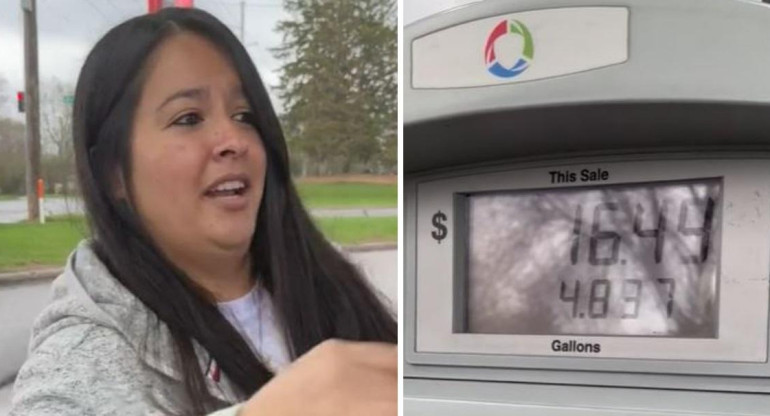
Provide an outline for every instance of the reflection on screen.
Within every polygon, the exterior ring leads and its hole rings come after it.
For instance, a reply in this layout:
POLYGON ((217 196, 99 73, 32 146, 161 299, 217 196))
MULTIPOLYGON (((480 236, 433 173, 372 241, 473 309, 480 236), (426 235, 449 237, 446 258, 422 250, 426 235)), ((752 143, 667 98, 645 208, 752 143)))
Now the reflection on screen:
POLYGON ((707 179, 687 182, 665 182, 603 187, 474 194, 468 196, 467 332, 474 333, 549 335, 565 334, 586 335, 661 336, 691 338, 715 338, 717 334, 717 288, 720 257, 721 179, 707 179))

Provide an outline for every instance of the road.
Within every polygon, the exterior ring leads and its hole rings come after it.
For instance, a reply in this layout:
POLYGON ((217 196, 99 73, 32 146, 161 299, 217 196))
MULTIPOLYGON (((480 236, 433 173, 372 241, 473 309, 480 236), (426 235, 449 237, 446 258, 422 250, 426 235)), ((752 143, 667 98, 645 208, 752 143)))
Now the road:
POLYGON ((397 284, 398 280, 397 263, 397 249, 389 250, 362 252, 352 253, 349 257, 351 261, 359 266, 376 290, 380 292, 384 301, 388 303, 394 313, 398 310, 398 293, 397 284))
MULTIPOLYGON (((50 280, 24 284, 0 285, 0 358, 0 384, 14 376, 26 356, 27 345, 32 322, 48 301, 50 280)), ((392 250, 357 252, 349 253, 350 260, 359 266, 375 288, 382 294, 384 299, 391 307, 393 311, 397 311, 397 250, 392 250)), ((10 410, 10 403, 12 391, 12 384, 8 384, 0 388, 0 416, 6 416, 10 410)))
MULTIPOLYGON (((27 217, 27 205, 25 197, 17 199, 0 201, 0 223, 13 223, 25 220, 27 217)), ((80 200, 75 198, 68 198, 58 197, 56 198, 50 198, 46 200, 44 209, 47 216, 53 215, 76 214, 80 214, 84 211, 80 200)))
MULTIPOLYGON (((388 217, 397 215, 397 208, 343 208, 341 209, 312 209, 311 214, 316 217, 388 217)), ((57 197, 46 199, 44 208, 46 216, 72 214, 81 214, 84 212, 82 202, 77 198, 70 197, 70 198, 57 197)), ((0 201, 0 224, 5 223, 13 223, 25 220, 27 217, 27 207, 25 198, 19 198, 17 199, 0 201)))
POLYGON ((4 382, 18 370, 19 365, 24 359, 26 355, 27 338, 34 319, 48 301, 50 281, 46 279, 34 281, 33 283, 4 285, 0 287, 0 339, 0 383, 4 382))

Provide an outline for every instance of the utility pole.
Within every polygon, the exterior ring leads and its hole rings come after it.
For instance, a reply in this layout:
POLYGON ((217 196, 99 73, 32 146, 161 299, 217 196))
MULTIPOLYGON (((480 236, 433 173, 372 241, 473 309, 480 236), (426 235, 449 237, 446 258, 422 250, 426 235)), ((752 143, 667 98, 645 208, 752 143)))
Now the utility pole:
POLYGON ((241 43, 245 43, 244 32, 244 28, 245 30, 244 24, 245 4, 245 0, 241 0, 240 5, 240 37, 241 43))
POLYGON ((33 221, 38 220, 40 207, 36 192, 37 182, 41 175, 40 162, 40 128, 38 66, 38 56, 36 14, 36 0, 20 0, 23 13, 24 31, 25 77, 26 121, 26 188, 28 211, 28 220, 33 221))

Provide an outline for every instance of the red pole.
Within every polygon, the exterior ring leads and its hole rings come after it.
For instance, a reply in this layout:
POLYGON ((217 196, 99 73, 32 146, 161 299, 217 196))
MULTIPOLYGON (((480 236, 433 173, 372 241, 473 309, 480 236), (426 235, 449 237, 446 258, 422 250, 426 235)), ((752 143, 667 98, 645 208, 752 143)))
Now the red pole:
POLYGON ((173 7, 190 8, 194 7, 194 0, 148 0, 148 13, 154 13, 165 7, 173 7))
POLYGON ((39 219, 41 224, 45 224, 44 201, 44 181, 41 177, 37 181, 37 193, 39 212, 39 219))
POLYGON ((148 13, 154 13, 158 11, 161 7, 161 0, 148 0, 148 13))

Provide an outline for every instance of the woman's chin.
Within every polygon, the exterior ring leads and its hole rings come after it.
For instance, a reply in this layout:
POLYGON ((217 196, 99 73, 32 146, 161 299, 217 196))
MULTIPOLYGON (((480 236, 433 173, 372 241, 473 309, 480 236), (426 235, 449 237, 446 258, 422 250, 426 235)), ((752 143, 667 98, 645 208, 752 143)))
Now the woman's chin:
POLYGON ((217 230, 209 236, 209 241, 219 248, 229 251, 238 250, 247 250, 251 243, 254 230, 253 223, 251 227, 245 225, 238 227, 224 227, 217 230))
POLYGON ((249 246, 256 227, 257 208, 256 204, 250 204, 255 206, 242 210, 234 212, 229 212, 218 210, 208 211, 202 216, 204 220, 200 222, 209 240, 221 247, 232 247, 236 248, 244 245, 249 246))

